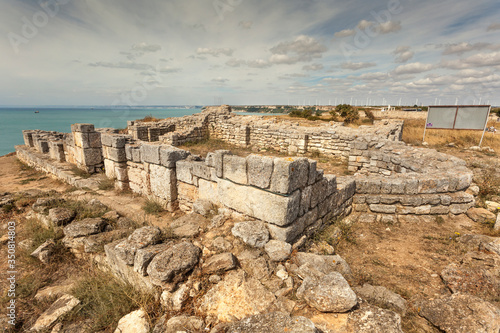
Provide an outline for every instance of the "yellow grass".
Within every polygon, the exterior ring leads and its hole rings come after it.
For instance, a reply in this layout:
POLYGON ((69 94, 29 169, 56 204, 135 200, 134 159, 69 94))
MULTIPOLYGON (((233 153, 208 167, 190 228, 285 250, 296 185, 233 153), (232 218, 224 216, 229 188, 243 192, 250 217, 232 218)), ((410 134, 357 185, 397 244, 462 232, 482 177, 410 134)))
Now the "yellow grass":
MULTIPOLYGON (((482 131, 461 130, 447 130, 427 129, 425 140, 430 146, 445 145, 453 142, 457 147, 466 148, 478 145, 481 139, 482 131)), ((415 145, 421 145, 423 137, 424 129, 425 119, 416 119, 412 120, 404 120, 403 141, 415 145)), ((500 151, 500 123, 492 120, 488 121, 488 127, 493 126, 499 131, 495 134, 486 131, 482 144, 482 147, 490 147, 496 151, 500 151)))

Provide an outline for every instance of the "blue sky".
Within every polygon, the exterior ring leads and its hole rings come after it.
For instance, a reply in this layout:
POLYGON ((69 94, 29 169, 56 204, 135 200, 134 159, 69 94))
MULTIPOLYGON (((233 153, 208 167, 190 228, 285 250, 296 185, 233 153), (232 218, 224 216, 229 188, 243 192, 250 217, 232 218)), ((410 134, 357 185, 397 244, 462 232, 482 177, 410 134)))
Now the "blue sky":
POLYGON ((147 0, 143 2, 127 0, 3 0, 0 15, 1 47, 0 76, 0 105, 103 105, 212 104, 218 96, 227 104, 332 104, 336 103, 371 104, 487 104, 500 105, 500 3, 496 0, 465 1, 461 0, 372 0, 273 0, 147 0))

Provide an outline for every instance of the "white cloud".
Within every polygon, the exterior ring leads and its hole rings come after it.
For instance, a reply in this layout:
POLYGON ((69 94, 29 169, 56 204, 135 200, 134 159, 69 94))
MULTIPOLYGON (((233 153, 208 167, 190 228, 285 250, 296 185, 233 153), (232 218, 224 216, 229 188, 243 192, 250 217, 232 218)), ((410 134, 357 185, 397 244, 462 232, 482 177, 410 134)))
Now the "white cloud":
POLYGON ((460 55, 466 52, 476 50, 481 50, 486 48, 490 46, 492 44, 488 43, 481 43, 481 42, 473 44, 462 42, 463 43, 450 44, 446 45, 446 46, 443 52, 443 55, 455 54, 459 54, 460 55))
POLYGON ((161 50, 162 49, 160 45, 156 44, 150 44, 143 42, 142 43, 136 44, 135 44, 132 46, 132 50, 144 52, 156 52, 161 50))
POLYGON ((429 71, 434 68, 434 65, 430 64, 426 64, 418 62, 414 62, 416 63, 411 63, 403 65, 398 66, 396 69, 394 69, 392 73, 396 75, 413 74, 421 73, 424 72, 429 71))
POLYGON ((318 71, 324 69, 324 67, 323 65, 318 63, 313 63, 315 64, 305 65, 302 68, 302 69, 308 71, 318 71))
POLYGON ((491 52, 489 53, 481 53, 470 56, 466 58, 450 61, 446 61, 442 62, 442 66, 447 68, 454 69, 465 69, 477 67, 500 66, 500 52, 491 52))
POLYGON ((248 30, 252 28, 253 22, 251 21, 240 21, 238 25, 241 29, 248 30))
POLYGON ((341 64, 341 68, 344 69, 354 70, 359 70, 364 68, 375 67, 376 65, 376 63, 372 62, 345 62, 341 64))
POLYGON ((210 55, 216 57, 220 56, 218 55, 232 56, 234 50, 230 48, 198 48, 195 52, 199 55, 210 55))
POLYGON ((493 31, 500 30, 500 23, 493 23, 488 26, 487 31, 493 31))
POLYGON ((221 84, 225 83, 229 81, 229 79, 220 77, 216 77, 218 78, 214 78, 210 81, 215 82, 221 84))
POLYGON ((398 46, 394 52, 393 50, 393 54, 397 57, 395 57, 395 62, 398 63, 404 63, 408 61, 413 58, 414 54, 410 47, 406 46, 398 46))
POLYGON ((304 35, 300 35, 291 41, 282 42, 270 49, 273 56, 271 56, 270 62, 277 63, 294 63, 304 61, 310 61, 316 58, 321 58, 323 54, 327 51, 327 48, 316 39, 312 37, 304 35))

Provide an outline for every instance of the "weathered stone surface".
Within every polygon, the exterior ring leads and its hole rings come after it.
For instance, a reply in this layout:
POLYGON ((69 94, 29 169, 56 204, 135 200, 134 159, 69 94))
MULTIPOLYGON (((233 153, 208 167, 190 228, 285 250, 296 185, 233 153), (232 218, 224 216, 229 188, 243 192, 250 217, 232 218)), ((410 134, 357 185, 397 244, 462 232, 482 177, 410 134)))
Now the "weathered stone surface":
POLYGON ((189 152, 172 146, 161 146, 160 149, 160 164, 168 168, 175 168, 176 164, 177 161, 186 159, 190 154, 189 152))
POLYGON ((271 179, 271 191, 284 194, 289 194, 293 192, 297 189, 305 187, 308 183, 309 169, 309 163, 307 158, 275 158, 274 161, 273 171, 271 179))
POLYGON ((232 181, 239 184, 248 184, 246 159, 242 157, 231 155, 225 155, 223 158, 223 172, 224 178, 232 181))
POLYGON ((406 304, 406 300, 399 295, 393 292, 382 286, 373 286, 369 284, 365 284, 362 286, 354 287, 353 289, 358 296, 369 302, 373 302, 383 307, 400 313, 404 316, 406 313, 407 308, 406 304))
POLYGON ((195 316, 185 316, 185 315, 173 317, 167 320, 168 315, 164 315, 159 321, 153 329, 152 333, 167 333, 190 332, 202 332, 205 325, 203 319, 195 316))
POLYGON ((69 293, 74 286, 74 282, 66 283, 67 284, 49 286, 41 289, 36 293, 35 298, 36 300, 41 301, 47 300, 54 297, 59 297, 65 294, 69 293))
POLYGON ((245 317, 262 313, 268 309, 276 299, 272 292, 268 291, 256 278, 247 277, 245 272, 241 270, 229 272, 224 278, 224 280, 215 285, 200 299, 199 310, 208 315, 216 316, 219 321, 227 322, 235 319, 241 319, 245 317))
POLYGON ((300 191, 296 191, 288 196, 282 196, 252 187, 244 186, 239 185, 226 180, 220 180, 218 189, 222 204, 239 212, 264 221, 280 226, 290 225, 298 216, 300 205, 300 191))
POLYGON ((188 300, 190 295, 189 290, 190 292, 190 286, 186 283, 181 285, 173 292, 166 290, 163 291, 160 298, 162 304, 167 310, 172 311, 181 311, 183 307, 188 300))
POLYGON ((193 212, 199 214, 203 216, 207 216, 209 214, 213 211, 213 205, 209 200, 203 199, 197 199, 193 204, 193 212))
POLYGON ((50 259, 50 255, 51 255, 54 249, 55 245, 55 243, 53 239, 49 239, 39 246, 36 250, 31 253, 31 257, 32 256, 38 259, 42 262, 46 264, 48 263, 50 259))
POLYGON ((498 254, 500 257, 500 238, 497 237, 492 241, 484 245, 484 249, 491 252, 498 254))
POLYGON ((401 317, 397 313, 387 310, 381 309, 377 307, 369 305, 365 305, 349 314, 348 322, 346 331, 356 333, 370 333, 374 332, 387 333, 402 333, 401 317))
POLYGON ((81 302, 74 297, 65 293, 64 295, 60 297, 44 312, 40 316, 35 323, 31 328, 31 331, 40 331, 48 329, 57 319, 69 312, 76 306, 81 302))
POLYGON ((145 276, 147 275, 147 267, 155 256, 160 253, 167 250, 173 244, 170 242, 165 243, 144 247, 146 248, 137 249, 134 260, 134 271, 145 276))
POLYGON ((349 277, 352 273, 350 267, 344 259, 338 255, 319 255, 310 253, 298 252, 295 257, 299 268, 297 274, 304 279, 307 277, 319 277, 334 272, 339 272, 344 276, 349 277))
POLYGON ((313 323, 307 318, 300 316, 291 317, 287 314, 282 312, 271 312, 271 313, 255 315, 230 324, 225 327, 225 332, 230 333, 260 333, 264 332, 269 333, 280 333, 284 332, 305 333, 314 333, 318 332, 313 323))
POLYGON ((185 238, 195 237, 199 234, 201 230, 207 226, 208 220, 204 216, 194 213, 190 213, 179 218, 171 223, 170 227, 172 231, 176 237, 185 238))
POLYGON ((247 163, 248 175, 248 184, 264 189, 269 188, 272 174, 273 170, 273 158, 264 156, 254 155, 249 155, 246 159, 247 163))
POLYGON ((494 229, 495 231, 499 231, 500 229, 500 213, 497 215, 496 222, 494 225, 494 229))
POLYGON ((160 147, 159 145, 149 144, 143 144, 140 149, 140 153, 142 162, 145 162, 159 165, 160 163, 160 147))
POLYGON ((108 232, 105 232, 88 236, 87 237, 83 237, 82 242, 84 248, 84 252, 89 253, 93 253, 102 252, 105 244, 121 239, 129 235, 131 231, 118 229, 116 230, 112 230, 108 232))
POLYGON ((155 284, 162 285, 162 283, 178 282, 184 279, 184 276, 197 265, 201 253, 201 249, 189 242, 182 242, 171 247, 165 251, 155 256, 147 268, 147 272, 155 284))
POLYGON ((150 167, 150 173, 149 173, 151 193, 155 194, 157 196, 170 202, 177 200, 177 182, 176 173, 175 169, 167 168, 159 165, 151 164, 150 167))
POLYGON ((491 212, 483 208, 470 208, 467 212, 467 216, 476 222, 483 223, 487 221, 495 221, 496 219, 496 215, 491 212))
POLYGON ((49 210, 48 216, 54 225, 59 226, 65 225, 73 220, 76 215, 75 211, 69 208, 57 207, 58 208, 53 208, 49 210))
POLYGON ((149 333, 150 327, 147 318, 147 313, 143 309, 139 309, 130 313, 123 317, 119 320, 118 325, 114 333, 149 333))
POLYGON ((86 236, 102 232, 107 223, 101 218, 86 218, 86 219, 74 222, 71 223, 64 227, 63 231, 66 236, 76 238, 74 237, 79 237, 86 236))
POLYGON ((264 247, 266 252, 269 256, 272 261, 283 261, 288 259, 292 251, 292 246, 288 243, 278 240, 270 240, 264 247))
POLYGON ((202 267, 203 273, 208 275, 215 274, 219 274, 229 270, 233 269, 237 266, 238 262, 235 256, 229 252, 218 254, 209 258, 203 263, 202 267))
POLYGON ((145 247, 151 245, 158 243, 161 239, 161 232, 159 228, 151 226, 147 226, 138 229, 133 232, 126 240, 124 240, 115 246, 115 250, 116 256, 122 260, 128 265, 133 265, 137 249, 140 249, 145 247))
POLYGON ((236 223, 232 229, 232 234, 236 237, 240 238, 247 244, 254 247, 262 247, 268 242, 269 238, 269 232, 264 223, 256 221, 248 221, 236 223))
POLYGON ((353 308, 357 303, 357 299, 356 295, 342 275, 337 272, 332 272, 318 279, 309 277, 305 278, 302 284, 297 291, 297 296, 303 299, 311 306, 322 312, 346 312, 353 308))
POLYGON ((496 333, 500 331, 500 311, 497 307, 474 296, 463 294, 454 294, 450 296, 427 301, 422 304, 420 315, 424 317, 437 327, 445 332, 456 333, 483 332, 488 333, 496 333))

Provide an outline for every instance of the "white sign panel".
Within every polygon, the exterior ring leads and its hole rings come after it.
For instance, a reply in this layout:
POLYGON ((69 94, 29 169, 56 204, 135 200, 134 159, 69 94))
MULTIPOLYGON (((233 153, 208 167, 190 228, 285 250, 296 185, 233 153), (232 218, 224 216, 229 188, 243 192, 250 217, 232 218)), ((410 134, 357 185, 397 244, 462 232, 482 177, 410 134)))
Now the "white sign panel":
POLYGON ((484 130, 486 125, 490 109, 490 105, 476 106, 429 106, 426 124, 426 129, 456 129, 479 130, 484 130))

